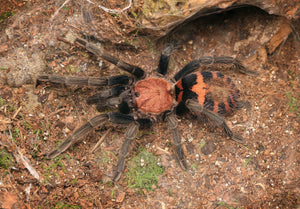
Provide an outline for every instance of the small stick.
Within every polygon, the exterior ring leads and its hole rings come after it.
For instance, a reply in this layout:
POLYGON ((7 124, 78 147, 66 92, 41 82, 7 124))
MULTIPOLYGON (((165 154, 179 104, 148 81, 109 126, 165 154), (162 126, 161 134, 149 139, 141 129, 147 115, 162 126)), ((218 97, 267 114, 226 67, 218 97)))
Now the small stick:
POLYGON ((57 38, 58 41, 61 41, 70 45, 71 45, 73 44, 64 38, 59 36, 57 38))
POLYGON ((9 124, 13 122, 8 118, 4 119, 3 120, 1 119, 0 118, 0 123, 5 124, 9 124))
POLYGON ((172 154, 168 151, 157 146, 157 149, 169 155, 170 155, 172 154))
POLYGON ((31 165, 30 161, 21 151, 21 150, 16 144, 13 140, 12 134, 10 128, 9 130, 11 141, 11 143, 10 143, 14 150, 13 153, 13 155, 18 163, 21 161, 21 162, 27 169, 33 177, 37 179, 41 184, 42 180, 39 175, 36 169, 31 165))
POLYGON ((12 118, 13 119, 16 117, 21 110, 22 108, 22 106, 20 106, 16 112, 14 114, 12 118))
POLYGON ((53 15, 51 18, 50 22, 52 22, 55 17, 58 13, 70 0, 66 0, 57 10, 53 15))
POLYGON ((93 2, 89 0, 84 0, 90 3, 95 5, 100 8, 106 12, 114 14, 122 13, 124 11, 130 8, 132 4, 132 0, 128 0, 129 4, 128 6, 124 7, 124 8, 119 10, 117 9, 110 9, 100 5, 96 4, 93 2))
POLYGON ((103 142, 107 135, 112 129, 113 128, 109 128, 103 135, 95 145, 90 151, 90 153, 93 153, 99 145, 103 142))
POLYGON ((66 108, 60 108, 62 109, 58 109, 58 110, 54 112, 49 114, 47 117, 49 118, 58 113, 62 111, 66 110, 66 108))

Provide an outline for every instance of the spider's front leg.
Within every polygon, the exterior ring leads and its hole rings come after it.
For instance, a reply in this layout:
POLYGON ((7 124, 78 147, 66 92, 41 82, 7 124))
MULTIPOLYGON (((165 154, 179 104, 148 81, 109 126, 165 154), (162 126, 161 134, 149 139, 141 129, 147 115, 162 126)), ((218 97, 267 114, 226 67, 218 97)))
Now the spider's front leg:
POLYGON ((96 56, 100 57, 105 60, 115 65, 121 69, 124 70, 133 75, 137 78, 140 79, 144 77, 145 76, 145 72, 140 67, 133 65, 132 65, 117 58, 109 54, 100 47, 83 39, 79 38, 78 37, 75 41, 75 43, 76 43, 82 47, 83 47, 88 51, 92 53, 96 56))
POLYGON ((47 82, 55 84, 70 85, 84 86, 97 87, 108 86, 119 85, 124 84, 125 85, 129 84, 132 80, 130 77, 123 75, 108 77, 74 77, 68 76, 50 75, 47 74, 43 75, 39 75, 36 80, 37 80, 37 84, 41 83, 42 82, 47 82))
POLYGON ((220 126, 224 129, 225 133, 233 140, 239 143, 245 143, 245 140, 241 137, 234 135, 230 129, 227 125, 223 117, 222 117, 216 113, 209 110, 208 110, 198 103, 199 102, 193 99, 188 99, 185 103, 186 107, 191 111, 197 114, 203 114, 209 118, 214 121, 220 126))
POLYGON ((171 113, 167 113, 166 118, 167 123, 169 128, 170 129, 172 130, 174 142, 176 155, 178 161, 182 169, 185 170, 187 169, 187 164, 185 160, 184 153, 182 146, 181 137, 178 128, 178 121, 174 114, 175 113, 169 112, 171 113))
POLYGON ((163 49, 161 54, 157 71, 159 71, 157 72, 163 75, 166 75, 169 63, 170 56, 173 51, 176 47, 176 43, 177 42, 173 41, 172 42, 166 45, 163 49))
POLYGON ((133 78, 125 75, 120 75, 109 77, 105 77, 101 78, 97 77, 68 77, 53 75, 39 75, 37 78, 37 85, 41 82, 47 82, 55 84, 70 85, 84 86, 97 87, 107 86, 111 87, 89 97, 87 100, 87 104, 97 104, 97 108, 101 113, 105 107, 110 106, 120 106, 121 113, 129 113, 128 108, 121 98, 118 98, 128 87, 133 82, 133 78))
POLYGON ((55 75, 39 75, 37 78, 37 85, 41 82, 49 82, 55 84, 71 85, 86 86, 96 86, 94 87, 100 86, 104 86, 108 84, 108 80, 107 78, 93 77, 67 77, 55 75))

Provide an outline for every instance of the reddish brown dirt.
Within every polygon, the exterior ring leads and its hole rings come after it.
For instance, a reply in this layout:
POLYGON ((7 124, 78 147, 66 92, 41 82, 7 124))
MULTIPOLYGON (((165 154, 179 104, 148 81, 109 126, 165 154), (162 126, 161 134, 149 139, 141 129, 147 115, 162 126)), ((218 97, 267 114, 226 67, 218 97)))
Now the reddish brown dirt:
MULTIPOLYGON (((43 181, 39 183, 22 163, 13 160, 13 167, 8 170, 0 167, 0 208, 63 208, 71 205, 83 208, 243 208, 299 208, 300 204, 300 131, 300 84, 300 62, 299 41, 295 35, 290 35, 286 41, 271 54, 256 59, 245 66, 257 72, 259 76, 250 76, 227 70, 223 72, 230 76, 240 90, 241 99, 249 102, 251 106, 242 108, 226 118, 228 124, 234 132, 244 137, 247 143, 243 146, 226 139, 219 129, 204 125, 193 117, 187 116, 180 119, 179 126, 187 161, 190 169, 186 171, 181 170, 173 155, 172 135, 164 123, 157 123, 151 132, 140 133, 141 139, 134 142, 128 160, 132 158, 140 146, 146 147, 148 151, 160 157, 165 170, 154 191, 139 193, 128 187, 124 174, 116 184, 109 183, 123 137, 125 128, 108 124, 93 131, 80 143, 67 150, 59 162, 55 165, 44 157, 73 131, 97 113, 93 106, 88 106, 85 101, 87 97, 93 94, 94 89, 85 87, 71 87, 42 84, 36 87, 31 84, 17 88, 13 88, 6 85, 0 86, 0 93, 3 103, 0 108, 0 150, 4 149, 12 155, 18 151, 27 157, 43 181), (112 130, 99 149, 92 153, 89 152, 108 128, 112 130), (15 138, 14 142, 18 147, 12 146, 11 135, 15 138)), ((116 16, 103 13, 93 13, 95 17, 103 15, 103 29, 112 41, 104 43, 108 51, 122 59, 144 69, 149 73, 156 70, 162 44, 155 45, 151 38, 140 37, 136 39, 131 31, 131 23, 125 15, 116 16), (127 40, 119 44, 119 39, 127 40), (124 30, 120 29, 121 24, 124 30)), ((61 42, 47 48, 42 42, 34 50, 45 52, 46 72, 64 75, 91 76, 104 76, 120 74, 120 70, 105 62, 106 68, 99 70, 98 62, 83 50, 61 42)), ((181 48, 177 49, 171 57, 169 74, 173 74, 190 61, 209 52, 217 51, 208 55, 225 55, 227 48, 217 49, 221 42, 222 33, 216 34, 211 32, 216 28, 224 26, 211 18, 214 24, 208 25, 206 31, 198 31, 193 27, 185 33, 174 35, 178 39, 186 39, 181 48), (210 42, 202 41, 203 37, 211 38, 212 33, 216 39, 210 42)), ((54 2, 50 0, 49 4, 43 4, 44 16, 38 15, 18 26, 20 32, 14 41, 4 43, 13 48, 29 42, 31 37, 39 32, 50 38, 49 30, 44 23, 55 10, 53 6, 54 2), (32 23, 38 26, 29 35, 25 33, 32 23)), ((23 1, 9 1, 0 11, 10 11, 23 1)), ((242 58, 251 48, 243 48, 237 56, 242 58)), ((247 30, 233 35, 233 40, 246 34, 247 30)), ((32 8, 37 8, 42 4, 38 1, 31 1, 32 8)), ((74 12, 72 8, 61 11, 65 16, 74 12)), ((300 34, 300 21, 294 23, 296 31, 300 34)), ((2 24, 12 24, 9 19, 2 24)), ((8 56, 3 50, 1 56, 8 56)), ((64 28, 63 24, 54 26, 64 28)))

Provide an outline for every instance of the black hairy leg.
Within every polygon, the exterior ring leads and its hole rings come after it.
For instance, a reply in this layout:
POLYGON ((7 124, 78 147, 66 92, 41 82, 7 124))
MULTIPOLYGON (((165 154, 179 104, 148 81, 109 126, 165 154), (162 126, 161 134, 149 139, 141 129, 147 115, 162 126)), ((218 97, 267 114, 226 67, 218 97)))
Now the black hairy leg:
POLYGON ((179 71, 175 74, 174 79, 177 81, 187 75, 193 72, 203 66, 211 65, 216 64, 231 64, 235 66, 236 70, 242 73, 247 74, 245 73, 251 74, 255 74, 255 72, 249 70, 244 67, 240 61, 232 57, 211 57, 207 56, 209 57, 202 57, 191 62, 186 65, 179 71))
POLYGON ((186 102, 186 106, 188 109, 201 117, 201 114, 205 115, 207 117, 212 120, 218 125, 222 127, 224 131, 230 138, 231 139, 239 143, 245 144, 245 140, 242 137, 234 135, 230 129, 227 125, 226 122, 223 117, 222 117, 216 113, 206 109, 196 101, 192 99, 188 99, 186 102))

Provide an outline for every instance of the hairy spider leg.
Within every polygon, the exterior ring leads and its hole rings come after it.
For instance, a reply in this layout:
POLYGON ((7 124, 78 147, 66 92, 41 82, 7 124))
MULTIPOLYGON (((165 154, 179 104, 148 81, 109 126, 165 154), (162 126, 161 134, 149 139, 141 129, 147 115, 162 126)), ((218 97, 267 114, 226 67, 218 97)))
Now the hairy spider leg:
POLYGON ((101 48, 94 44, 86 41, 86 40, 79 38, 78 37, 75 41, 75 43, 77 43, 88 51, 92 53, 96 56, 100 57, 109 62, 124 70, 129 73, 133 75, 138 79, 142 79, 145 75, 145 72, 140 67, 133 65, 130 64, 120 60, 104 51, 103 48, 101 48))
POLYGON ((105 78, 95 77, 68 77, 53 75, 39 75, 37 78, 37 86, 41 82, 49 82, 55 84, 70 85, 85 86, 96 87, 109 86, 113 86, 112 88, 102 91, 88 98, 87 101, 88 104, 96 104, 97 111, 103 111, 105 107, 112 106, 118 106, 121 113, 128 114, 130 111, 129 104, 128 106, 127 102, 118 97, 121 93, 125 91, 127 85, 132 83, 133 78, 123 75, 114 76, 105 78))
POLYGON ((87 103, 90 104, 96 104, 96 109, 101 112, 102 110, 103 112, 106 107, 113 106, 118 106, 120 112, 125 114, 129 114, 130 110, 128 103, 123 99, 125 98, 119 98, 120 95, 126 90, 126 86, 132 83, 132 78, 129 77, 124 75, 117 75, 119 76, 115 76, 108 78, 108 86, 113 86, 112 88, 105 90, 104 90, 99 93, 95 94, 87 99, 87 103))
POLYGON ((107 85, 109 86, 113 86, 112 88, 105 90, 101 91, 101 92, 94 95, 88 98, 87 103, 90 104, 94 104, 106 98, 119 96, 121 93, 125 91, 125 86, 131 84, 132 80, 133 79, 129 77, 124 75, 119 75, 117 76, 110 77, 109 76, 107 85))
POLYGON ((107 113, 98 115, 89 120, 86 124, 77 129, 57 148, 48 154, 47 158, 51 159, 57 156, 68 149, 72 145, 82 140, 93 128, 97 126, 102 125, 108 121, 112 123, 119 124, 129 124, 125 134, 125 139, 121 148, 120 153, 119 159, 116 167, 116 171, 113 177, 113 181, 117 181, 122 173, 124 168, 124 164, 130 145, 131 141, 136 137, 136 134, 139 128, 144 128, 148 127, 152 125, 151 119, 143 118, 135 120, 131 115, 116 112, 107 113))
POLYGON ((101 114, 96 116, 91 119, 85 124, 79 128, 74 131, 64 142, 60 144, 60 146, 48 154, 47 157, 48 158, 50 159, 56 157, 66 150, 72 145, 82 140, 84 136, 85 136, 96 126, 102 125, 105 121, 109 119, 109 115, 107 114, 101 114))
MULTIPOLYGON (((174 110, 172 111, 168 111, 164 113, 164 121, 167 121, 168 128, 172 131, 174 144, 175 146, 175 155, 180 166, 183 170, 187 170, 187 164, 184 157, 184 152, 182 147, 181 136, 178 129, 178 121, 175 115, 174 110)), ((163 49, 161 54, 157 71, 162 75, 166 75, 167 73, 169 62, 170 56, 173 51, 176 47, 176 42, 172 42, 167 44, 163 49)))
POLYGON ((126 157, 128 154, 129 148, 132 141, 136 136, 139 129, 139 123, 135 122, 131 122, 127 128, 125 134, 124 141, 121 148, 119 157, 117 165, 112 179, 114 182, 118 181, 124 169, 125 161, 126 157))
POLYGON ((97 87, 104 86, 108 85, 108 80, 107 78, 93 77, 69 77, 54 75, 39 75, 37 78, 37 85, 41 82, 49 82, 54 84, 73 85, 84 86, 97 87))
POLYGON ((215 64, 233 64, 237 70, 241 73, 255 73, 252 71, 248 70, 242 65, 240 61, 232 57, 213 57, 207 56, 209 57, 202 57, 198 59, 192 61, 186 65, 179 71, 175 74, 174 79, 177 81, 184 77, 185 76, 193 72, 198 69, 202 66, 210 65, 215 64))
POLYGON ((203 114, 214 121, 220 126, 224 129, 225 132, 230 138, 231 139, 239 143, 245 143, 245 140, 241 137, 234 135, 230 129, 227 125, 223 117, 222 117, 216 113, 205 108, 201 105, 199 104, 197 100, 193 99, 190 99, 186 100, 185 104, 188 109, 193 112, 200 116, 203 114))
POLYGON ((114 87, 113 87, 109 89, 101 91, 102 92, 93 95, 88 98, 87 101, 88 104, 95 104, 99 102, 104 101, 102 100, 108 98, 112 97, 116 97, 120 95, 121 93, 125 91, 125 86, 123 85, 119 85, 114 87))
POLYGON ((169 129, 172 131, 175 148, 175 151, 177 159, 182 169, 185 170, 187 169, 187 164, 184 157, 185 156, 184 153, 182 146, 181 137, 178 128, 178 121, 176 117, 173 112, 170 112, 166 114, 166 119, 169 129))
POLYGON ((159 74, 166 75, 167 73, 167 71, 169 63, 170 56, 173 51, 176 47, 176 43, 174 41, 170 43, 168 43, 163 49, 160 58, 158 68, 157 70, 159 74))
POLYGON ((111 113, 107 113, 98 115, 89 120, 87 123, 77 129, 56 149, 46 156, 49 158, 53 158, 57 156, 68 149, 70 146, 82 140, 93 128, 97 126, 102 125, 107 121, 109 121, 116 124, 128 124, 134 121, 133 117, 129 115, 125 115, 117 112, 113 112, 111 113))

